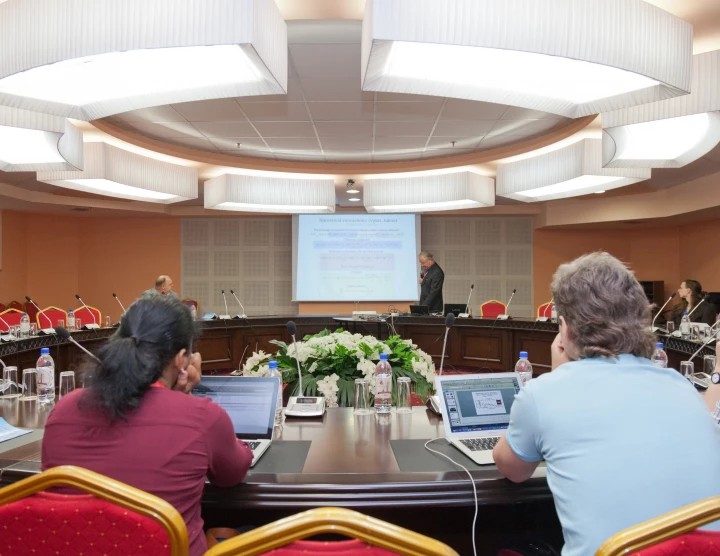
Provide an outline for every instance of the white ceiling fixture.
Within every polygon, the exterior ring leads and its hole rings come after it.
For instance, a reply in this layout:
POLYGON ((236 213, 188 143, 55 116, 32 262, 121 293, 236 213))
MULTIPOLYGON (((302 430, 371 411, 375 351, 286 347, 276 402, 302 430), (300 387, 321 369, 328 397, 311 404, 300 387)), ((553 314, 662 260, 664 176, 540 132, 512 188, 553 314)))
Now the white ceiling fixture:
POLYGON ((409 178, 366 179, 364 187, 364 204, 368 213, 426 212, 486 207, 495 205, 494 179, 466 171, 460 172, 409 178))
POLYGON ((160 161, 129 152, 104 143, 84 143, 84 171, 63 171, 37 172, 37 180, 65 188, 124 199, 168 204, 198 198, 198 173, 196 169, 160 161))
POLYGON ((0 104, 88 121, 118 113, 153 106, 207 99, 283 93, 287 91, 287 28, 273 0, 115 0, 111 1, 67 0, 9 0, 0 4, 0 104))
POLYGON ((336 198, 333 179, 300 179, 276 178, 230 174, 224 174, 204 182, 204 205, 206 209, 225 210, 231 211, 294 214, 308 214, 335 213, 336 198))
POLYGON ((545 111, 573 118, 665 99, 689 92, 692 64, 692 25, 642 0, 483 0, 367 0, 363 28, 361 80, 363 90, 443 96, 491 102, 545 111))
POLYGON ((631 108, 602 113, 603 137, 603 162, 606 167, 617 168, 679 168, 703 156, 720 143, 720 50, 694 55, 691 94, 631 108))
POLYGON ((628 169, 617 169, 601 168, 602 151, 602 139, 584 139, 566 147, 537 156, 497 166, 497 195, 526 202, 543 201, 571 197, 615 189, 650 178, 651 173, 649 169, 634 168, 628 169))
POLYGON ((73 170, 83 168, 83 132, 67 119, 8 107, 0 106, 0 170, 9 171, 73 170))

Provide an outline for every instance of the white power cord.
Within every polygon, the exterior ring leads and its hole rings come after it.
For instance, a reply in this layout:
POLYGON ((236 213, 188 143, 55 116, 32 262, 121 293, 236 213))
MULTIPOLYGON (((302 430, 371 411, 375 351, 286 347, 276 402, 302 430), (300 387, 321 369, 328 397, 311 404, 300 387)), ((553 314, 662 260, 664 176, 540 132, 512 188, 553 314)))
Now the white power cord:
POLYGON ((443 457, 466 472, 470 480, 473 490, 475 506, 475 511, 472 526, 472 543, 474 556, 477 556, 475 536, 476 524, 478 513, 478 501, 476 487, 472 476, 467 468, 461 464, 455 461, 447 455, 441 452, 434 450, 427 445, 437 440, 446 439, 443 437, 438 437, 427 441, 424 446, 429 451, 443 457))

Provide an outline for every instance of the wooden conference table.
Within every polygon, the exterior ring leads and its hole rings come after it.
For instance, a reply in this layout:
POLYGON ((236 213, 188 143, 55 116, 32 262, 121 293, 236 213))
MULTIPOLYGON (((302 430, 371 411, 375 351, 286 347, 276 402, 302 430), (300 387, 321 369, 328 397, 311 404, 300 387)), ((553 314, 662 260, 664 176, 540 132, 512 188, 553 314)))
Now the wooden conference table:
MULTIPOLYGON (((244 483, 229 490, 208 486, 203 499, 203 515, 209 525, 259 524, 306 509, 326 505, 353 508, 444 540, 463 553, 467 553, 474 502, 473 491, 465 473, 424 449, 424 441, 445 435, 441 419, 421 406, 406 414, 354 416, 351 408, 330 408, 322 419, 286 420, 281 434, 251 472, 244 483)), ((557 539, 560 531, 543 467, 539 467, 532 479, 520 485, 503 479, 493 466, 478 467, 442 439, 432 445, 470 468, 477 488, 483 544, 490 551, 502 545, 502 536, 516 530, 519 519, 525 531, 536 530, 557 539)), ((519 349, 529 350, 536 373, 549 371, 549 347, 556 333, 556 324, 517 320, 502 322, 469 319, 454 326, 448 345, 447 365, 484 367, 483 370, 510 370, 519 349)), ((273 318, 203 323, 204 334, 198 347, 204 358, 203 372, 236 367, 243 352, 275 347, 266 343, 272 338, 287 339, 283 334, 286 318, 273 318)), ((13 426, 35 429, 31 435, 0 444, 0 484, 11 483, 40 470, 41 433, 50 408, 38 407, 35 401, 4 400, 0 396, 0 415, 13 426)), ((19 368, 32 367, 41 345, 50 345, 60 371, 77 364, 78 349, 49 336, 0 345, 0 355, 8 365, 18 363, 19 368)), ((396 318, 395 328, 403 337, 412 339, 434 356, 443 346, 435 338, 445 330, 442 317, 396 318)), ((295 317, 299 336, 333 326, 332 317, 295 317)), ((685 359, 698 345, 675 338, 668 340, 671 362, 685 359)), ((78 332, 74 336, 91 350, 111 334, 112 330, 78 332)))

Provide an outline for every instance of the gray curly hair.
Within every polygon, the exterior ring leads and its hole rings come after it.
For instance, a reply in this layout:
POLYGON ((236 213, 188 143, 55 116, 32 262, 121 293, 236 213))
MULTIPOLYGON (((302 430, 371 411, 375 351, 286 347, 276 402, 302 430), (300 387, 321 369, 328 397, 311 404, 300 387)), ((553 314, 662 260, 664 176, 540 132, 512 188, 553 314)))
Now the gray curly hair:
POLYGON ((649 330, 651 307, 640 284, 626 265, 606 252, 595 252, 559 266, 553 278, 551 289, 558 315, 564 318, 570 329, 570 338, 578 350, 579 358, 600 357, 615 357, 620 354, 630 354, 650 358, 654 352, 656 339, 649 330))

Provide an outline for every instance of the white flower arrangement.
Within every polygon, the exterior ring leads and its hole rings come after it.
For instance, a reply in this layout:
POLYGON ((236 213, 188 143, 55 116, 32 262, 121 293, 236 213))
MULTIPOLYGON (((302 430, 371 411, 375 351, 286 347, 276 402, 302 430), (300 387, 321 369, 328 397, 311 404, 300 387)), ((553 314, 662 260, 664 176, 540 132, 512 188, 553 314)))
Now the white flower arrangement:
POLYGON ((355 378, 364 378, 369 381, 371 393, 375 390, 375 369, 381 353, 387 354, 393 371, 393 385, 400 376, 409 377, 413 383, 414 391, 424 399, 432 393, 435 376, 435 366, 432 358, 409 340, 403 340, 398 336, 392 336, 383 342, 370 335, 353 334, 341 329, 334 332, 326 330, 318 334, 305 336, 297 345, 297 356, 303 376, 303 393, 298 392, 296 349, 293 344, 288 345, 283 342, 273 341, 280 348, 275 355, 267 354, 262 351, 254 352, 239 372, 246 376, 265 376, 268 371, 268 363, 271 358, 276 359, 285 382, 289 383, 292 395, 311 395, 322 394, 329 405, 351 406, 355 378))

